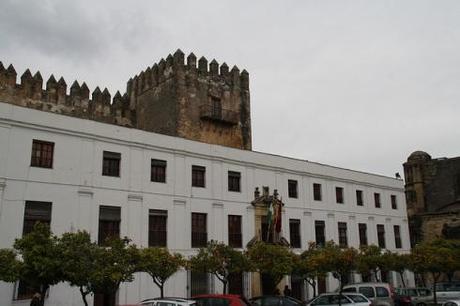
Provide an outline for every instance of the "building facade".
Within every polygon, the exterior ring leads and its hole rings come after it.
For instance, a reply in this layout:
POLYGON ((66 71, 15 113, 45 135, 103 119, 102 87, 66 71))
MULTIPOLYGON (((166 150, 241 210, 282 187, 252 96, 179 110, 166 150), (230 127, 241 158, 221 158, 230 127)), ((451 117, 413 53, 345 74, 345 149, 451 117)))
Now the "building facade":
MULTIPOLYGON (((128 84, 127 94, 115 96, 112 105, 107 90, 102 102, 98 90, 89 101, 86 88, 84 94, 71 89, 70 95, 50 83, 46 90, 38 90, 40 75, 31 77, 39 81, 30 81, 27 71, 20 84, 12 83, 12 69, 4 69, 0 75, 0 248, 10 248, 16 238, 28 232, 35 221, 48 222, 54 234, 86 229, 95 241, 101 241, 108 235, 128 236, 139 247, 163 246, 189 257, 209 240, 222 241, 242 250, 256 235, 257 208, 251 204, 259 195, 254 190, 277 191, 283 203, 281 229, 282 235, 296 252, 306 249, 309 241, 323 242, 331 239, 342 245, 357 247, 364 244, 375 244, 392 251, 409 252, 410 244, 403 182, 397 179, 269 154, 251 151, 248 80, 246 73, 234 74, 233 80, 224 66, 216 76, 216 62, 208 67, 202 60, 195 69, 216 77, 225 76, 221 83, 208 79, 208 87, 195 94, 186 91, 190 97, 202 96, 199 103, 180 98, 184 110, 187 106, 214 105, 190 116, 181 114, 186 119, 172 120, 177 125, 162 134, 153 132, 155 123, 148 121, 148 101, 162 100, 158 89, 148 89, 133 104, 129 94, 138 85, 128 84), (233 107, 236 115, 225 115, 221 110, 233 107), (231 89, 232 81, 239 90, 231 89), (137 111, 140 104, 144 111, 137 111)), ((201 292, 221 292, 221 284, 208 275, 179 271, 166 283, 165 296, 189 296, 201 292)), ((119 304, 133 304, 145 298, 158 296, 159 292, 148 275, 139 273, 133 282, 121 285, 117 298, 119 304)), ((83 305, 78 290, 65 284, 50 287, 47 305, 83 305)), ((0 305, 28 305, 28 293, 23 284, 0 283, 0 305)), ((250 297, 257 292, 250 274, 244 274, 230 284, 231 289, 250 297)), ((312 293, 295 279, 287 277, 286 281, 299 295, 305 298, 312 293)), ((319 284, 321 290, 336 290, 337 282, 330 276, 319 284)), ((401 282, 393 273, 388 280, 397 286, 401 282)), ((164 62, 165 67, 174 67, 173 57, 164 62)), ((163 75, 174 68, 159 68, 163 75)), ((353 275, 351 281, 361 281, 360 275, 353 275)), ((172 81, 167 88, 177 93, 172 81)))
POLYGON ((409 156, 406 163, 404 163, 405 187, 408 215, 410 222, 411 240, 412 244, 425 240, 431 240, 437 238, 443 238, 460 239, 460 157, 448 158, 439 158, 433 159, 428 153, 420 151, 416 151, 409 156))

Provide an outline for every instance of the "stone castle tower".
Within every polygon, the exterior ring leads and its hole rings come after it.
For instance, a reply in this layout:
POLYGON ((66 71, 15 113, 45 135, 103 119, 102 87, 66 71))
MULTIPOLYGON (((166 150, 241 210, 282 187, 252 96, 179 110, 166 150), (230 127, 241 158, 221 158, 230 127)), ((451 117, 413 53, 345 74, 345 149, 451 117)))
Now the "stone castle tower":
POLYGON ((242 149, 251 150, 251 134, 249 76, 246 70, 241 71, 235 66, 231 69, 224 63, 219 65, 215 59, 209 63, 203 56, 198 61, 192 52, 185 63, 184 53, 179 50, 128 80, 126 94, 116 93, 112 100, 108 89, 101 91, 98 86, 93 92, 90 100, 90 91, 85 83, 80 84, 75 80, 67 94, 67 84, 62 77, 57 81, 52 74, 46 83, 46 88, 42 90, 43 80, 40 72, 33 74, 28 69, 21 77, 21 83, 16 83, 17 74, 12 64, 6 69, 0 61, 0 102, 4 102, 45 111, 134 128, 214 144, 242 149))

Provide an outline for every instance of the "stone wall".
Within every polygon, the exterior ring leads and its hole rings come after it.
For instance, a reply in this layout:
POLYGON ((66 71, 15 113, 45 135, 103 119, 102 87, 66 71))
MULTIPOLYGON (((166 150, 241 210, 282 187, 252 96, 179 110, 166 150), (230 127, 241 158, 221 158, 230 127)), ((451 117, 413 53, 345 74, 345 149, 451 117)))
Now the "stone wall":
POLYGON ((20 83, 16 83, 17 74, 12 64, 6 69, 0 61, 0 101, 34 109, 134 128, 213 144, 217 144, 242 149, 251 150, 251 132, 249 86, 249 76, 245 69, 241 73, 235 65, 230 71, 225 62, 221 66, 214 60, 210 63, 203 57, 198 61, 193 53, 188 56, 185 64, 183 51, 177 50, 174 55, 170 55, 129 80, 125 95, 117 92, 113 98, 106 88, 102 92, 98 86, 91 95, 86 83, 73 82, 68 93, 67 82, 61 77, 57 82, 53 75, 50 76, 43 90, 43 79, 40 72, 33 74, 27 69, 20 79, 20 83), (217 103, 221 106, 217 110, 213 105, 217 103))

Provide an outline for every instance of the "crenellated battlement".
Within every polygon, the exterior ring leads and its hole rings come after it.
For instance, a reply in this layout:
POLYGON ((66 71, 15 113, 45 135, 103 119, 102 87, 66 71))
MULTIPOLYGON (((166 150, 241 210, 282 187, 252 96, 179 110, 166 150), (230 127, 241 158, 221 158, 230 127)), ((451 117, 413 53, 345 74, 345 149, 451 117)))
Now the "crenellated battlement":
POLYGON ((15 69, 11 63, 6 69, 0 61, 0 102, 4 102, 45 111, 53 112, 66 115, 130 127, 133 126, 131 118, 131 113, 129 109, 129 99, 127 95, 122 96, 118 91, 112 100, 109 92, 106 87, 102 92, 98 86, 92 93, 90 99, 90 90, 84 81, 80 86, 79 81, 74 81, 71 86, 68 93, 67 83, 62 76, 57 80, 52 74, 46 82, 45 89, 43 89, 43 78, 38 70, 33 76, 29 68, 24 72, 20 78, 20 83, 17 83, 17 74, 15 69))
POLYGON ((50 75, 43 89, 43 78, 38 70, 34 75, 28 68, 21 76, 17 84, 17 73, 12 64, 5 68, 0 61, 0 101, 34 109, 134 128, 211 143, 251 150, 251 136, 249 94, 249 73, 245 70, 241 71, 235 66, 230 70, 226 63, 219 64, 214 58, 210 63, 204 56, 199 59, 191 52, 186 58, 181 49, 174 52, 128 80, 125 95, 118 92, 112 97, 107 88, 96 87, 91 94, 85 82, 74 81, 68 89, 68 83, 61 76, 57 81, 55 75, 50 75))

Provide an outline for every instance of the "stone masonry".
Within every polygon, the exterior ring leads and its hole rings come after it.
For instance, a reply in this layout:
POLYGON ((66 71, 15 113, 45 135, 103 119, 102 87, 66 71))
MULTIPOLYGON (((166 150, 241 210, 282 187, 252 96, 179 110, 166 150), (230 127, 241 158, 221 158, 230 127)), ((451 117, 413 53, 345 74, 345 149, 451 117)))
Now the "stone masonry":
POLYGON ((17 73, 11 64, 6 69, 0 61, 0 101, 45 111, 139 129, 214 144, 242 149, 251 150, 251 134, 249 76, 246 70, 241 71, 235 66, 231 69, 224 63, 219 65, 215 59, 209 63, 203 56, 198 60, 192 52, 184 64, 184 54, 180 49, 172 54, 128 80, 126 93, 117 92, 112 100, 108 90, 97 87, 91 94, 85 82, 80 85, 76 80, 71 86, 67 94, 67 84, 62 77, 57 81, 51 74, 43 91, 43 79, 40 72, 33 74, 27 69, 20 79, 20 84, 16 83, 17 73))

